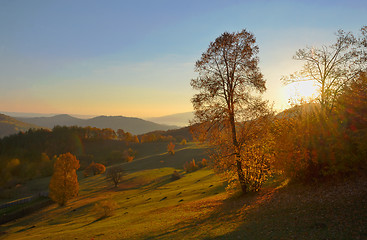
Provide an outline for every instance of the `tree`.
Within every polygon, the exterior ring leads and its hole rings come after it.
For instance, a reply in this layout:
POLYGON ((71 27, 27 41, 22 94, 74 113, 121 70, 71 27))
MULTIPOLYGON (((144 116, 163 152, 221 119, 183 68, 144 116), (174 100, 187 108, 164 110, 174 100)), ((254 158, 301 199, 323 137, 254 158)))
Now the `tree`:
POLYGON ((187 143, 186 139, 185 138, 183 139, 182 140, 180 144, 182 145, 186 145, 187 143))
POLYGON ((241 143, 238 137, 238 124, 245 121, 249 121, 262 115, 266 107, 266 103, 262 101, 259 97, 252 94, 254 92, 262 93, 266 90, 265 81, 258 67, 258 59, 257 55, 259 50, 254 35, 248 32, 245 29, 240 32, 229 33, 225 32, 213 42, 211 42, 207 51, 202 54, 201 59, 196 62, 195 70, 200 75, 196 78, 191 80, 192 89, 200 91, 192 99, 193 106, 195 110, 195 117, 192 123, 195 127, 196 131, 204 134, 201 138, 206 140, 215 147, 217 138, 225 135, 230 142, 226 149, 220 148, 214 148, 223 159, 227 156, 233 158, 235 166, 237 178, 244 193, 248 191, 248 185, 245 179, 241 150, 245 143, 245 137, 241 143))
MULTIPOLYGON (((335 43, 329 46, 323 46, 319 48, 311 47, 307 47, 303 49, 299 49, 296 53, 293 59, 305 62, 304 63, 302 70, 294 73, 289 76, 283 76, 281 80, 286 84, 305 81, 313 81, 318 88, 319 94, 317 99, 323 109, 329 112, 334 108, 336 99, 341 93, 344 87, 350 83, 357 75, 361 70, 366 69, 366 49, 365 38, 356 39, 352 33, 346 33, 340 29, 336 34, 337 38, 335 43)), ((362 30, 362 34, 366 35, 366 26, 362 30)))
POLYGON ((106 140, 111 139, 116 139, 116 134, 114 130, 110 128, 105 128, 101 130, 102 139, 106 140))
POLYGON ((137 152, 138 151, 131 149, 133 148, 129 148, 126 150, 124 150, 123 155, 123 159, 127 162, 132 162, 136 156, 137 152))
POLYGON ((138 136, 135 135, 133 138, 133 141, 131 142, 135 143, 139 143, 139 139, 138 136))
POLYGON ((343 122, 347 124, 347 128, 352 129, 363 129, 367 128, 367 73, 362 72, 358 78, 354 81, 352 83, 349 87, 345 89, 343 93, 340 97, 338 103, 339 111, 342 115, 343 122))
POLYGON ((367 70, 367 26, 363 26, 361 29, 361 34, 357 39, 354 50, 356 57, 357 55, 357 60, 356 62, 362 70, 362 72, 366 72, 367 70))
POLYGON ((84 171, 84 175, 85 177, 89 176, 93 174, 94 175, 96 175, 104 173, 106 169, 104 165, 99 163, 96 163, 92 162, 84 171))
POLYGON ((359 77, 343 92, 338 102, 340 121, 342 124, 344 138, 343 147, 350 151, 343 151, 346 153, 350 152, 348 157, 347 155, 348 162, 354 162, 354 165, 358 165, 356 169, 366 169, 367 151, 367 77, 367 73, 361 73, 359 77))
POLYGON ((125 134, 124 130, 120 129, 119 128, 116 132, 117 138, 120 140, 125 140, 125 134))
POLYGON ((54 170, 49 186, 49 194, 51 199, 56 202, 61 206, 66 205, 67 201, 78 195, 79 190, 79 186, 76 171, 80 167, 79 162, 74 155, 70 153, 66 153, 58 156, 54 164, 54 170))
POLYGON ((174 151, 175 145, 175 143, 174 145, 171 141, 167 146, 167 150, 169 154, 174 155, 175 153, 175 149, 174 151))
POLYGON ((117 166, 113 166, 109 168, 108 169, 106 173, 107 178, 111 180, 114 184, 114 185, 116 188, 121 181, 124 174, 124 170, 122 166, 118 165, 117 166))

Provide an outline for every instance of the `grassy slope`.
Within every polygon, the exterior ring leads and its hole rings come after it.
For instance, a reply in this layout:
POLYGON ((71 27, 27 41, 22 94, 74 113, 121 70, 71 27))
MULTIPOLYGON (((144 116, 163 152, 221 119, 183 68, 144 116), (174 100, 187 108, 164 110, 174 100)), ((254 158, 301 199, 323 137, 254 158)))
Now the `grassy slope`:
POLYGON ((208 206, 197 203, 191 205, 204 197, 222 196, 223 187, 211 170, 203 170, 187 175, 181 179, 173 182, 169 179, 173 168, 164 168, 159 169, 142 171, 127 175, 123 184, 116 189, 111 186, 102 175, 89 178, 82 181, 81 186, 80 196, 62 208, 55 206, 48 207, 40 212, 0 227, 0 231, 6 231, 5 239, 73 239, 77 238, 84 239, 138 239, 158 235, 170 229, 174 230, 182 220, 188 221, 204 209, 209 210, 208 206), (111 199, 117 202, 119 207, 114 216, 102 220, 93 210, 94 204, 103 199, 111 199), (192 211, 193 206, 198 209, 192 211))
MULTIPOLYGON (((157 143, 148 143, 132 145, 133 149, 138 151, 137 159, 130 163, 123 163, 123 165, 128 172, 165 167, 172 167, 182 169, 185 162, 195 158, 197 161, 207 157, 202 146, 199 146, 193 143, 188 144, 183 146, 178 144, 176 147, 176 154, 173 156, 167 154, 166 150, 167 146, 167 142, 159 142, 157 143)), ((11 189, 4 189, 0 194, 0 204, 33 195, 43 191, 47 191, 50 178, 51 177, 40 178, 28 181, 19 187, 11 189)), ((78 178, 83 180, 83 175, 82 171, 78 171, 78 178)), ((99 150, 103 151, 105 146, 100 146, 99 150)), ((108 155, 108 151, 104 152, 108 155)))
MULTIPOLYGON (((65 207, 51 206, 37 213, 7 224, 0 227, 0 239, 143 239, 367 239, 367 181, 365 177, 314 186, 288 185, 280 179, 272 180, 261 192, 239 197, 229 197, 224 191, 222 184, 212 170, 204 169, 188 174, 176 181, 171 181, 170 176, 174 169, 169 167, 151 169, 150 165, 143 164, 145 160, 141 160, 141 167, 148 170, 131 172, 125 178, 124 182, 116 190, 102 175, 80 180, 81 191, 79 197, 73 200, 65 207), (118 206, 114 216, 100 219, 94 210, 95 203, 104 199, 110 199, 117 202, 118 206)), ((160 158, 164 161, 175 160, 163 154, 160 158)))

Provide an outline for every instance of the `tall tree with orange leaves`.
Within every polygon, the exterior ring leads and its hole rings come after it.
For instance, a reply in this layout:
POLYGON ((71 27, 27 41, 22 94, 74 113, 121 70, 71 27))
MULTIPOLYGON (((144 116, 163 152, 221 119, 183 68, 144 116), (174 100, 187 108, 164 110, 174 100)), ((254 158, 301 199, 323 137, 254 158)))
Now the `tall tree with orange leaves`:
POLYGON ((226 32, 211 42, 208 49, 203 53, 201 57, 196 63, 195 70, 199 76, 191 81, 192 88, 200 92, 191 99, 195 110, 195 118, 191 125, 196 126, 195 131, 202 131, 204 139, 212 145, 225 160, 228 157, 233 158, 233 163, 236 170, 235 178, 239 181, 242 191, 245 193, 250 190, 245 171, 246 166, 243 163, 243 153, 242 151, 247 141, 240 141, 239 134, 239 124, 243 122, 250 121, 257 118, 266 112, 267 104, 259 97, 254 95, 253 92, 262 93, 266 90, 265 81, 258 67, 258 59, 257 55, 259 50, 254 35, 245 30, 231 33, 226 32), (224 148, 217 147, 216 140, 223 135, 226 135, 228 145, 224 148))
POLYGON ((65 153, 58 156, 54 164, 54 170, 49 186, 49 195, 52 200, 56 202, 61 206, 64 206, 67 202, 69 200, 77 196, 79 191, 79 185, 77 177, 76 171, 80 166, 79 162, 73 154, 69 153, 65 153))

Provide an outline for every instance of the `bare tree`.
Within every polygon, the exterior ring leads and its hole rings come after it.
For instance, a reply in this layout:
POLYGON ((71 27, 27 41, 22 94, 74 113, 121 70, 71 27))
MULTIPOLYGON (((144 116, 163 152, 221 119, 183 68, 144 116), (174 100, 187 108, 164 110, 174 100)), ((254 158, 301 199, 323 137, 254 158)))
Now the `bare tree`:
POLYGON ((194 131, 202 133, 201 137, 211 143, 215 150, 225 159, 229 157, 233 159, 237 170, 237 178, 244 193, 248 192, 248 185, 245 179, 241 157, 241 149, 245 141, 239 140, 238 134, 238 123, 255 119, 259 116, 262 109, 266 109, 266 105, 259 97, 252 94, 254 91, 261 93, 266 90, 265 81, 258 67, 258 59, 257 55, 259 50, 255 38, 253 34, 248 32, 245 29, 240 32, 229 33, 225 32, 214 41, 210 43, 209 47, 202 55, 200 59, 196 62, 195 71, 198 72, 198 77, 191 80, 191 86, 200 92, 191 99, 195 110, 195 116, 192 126, 196 126, 194 131), (224 148, 215 148, 218 137, 226 135, 231 144, 224 148))
MULTIPOLYGON (((336 35, 337 39, 335 43, 329 46, 324 45, 319 48, 312 47, 308 47, 298 50, 293 58, 304 62, 303 69, 281 79, 286 84, 304 81, 313 81, 316 85, 318 87, 319 95, 317 99, 324 110, 330 111, 333 109, 336 99, 340 94, 345 86, 349 84, 358 75, 361 70, 365 69, 365 61, 366 53, 363 38, 359 40, 355 38, 353 34, 339 30, 336 35)), ((366 34, 366 26, 362 30, 362 34, 366 34)))
POLYGON ((116 188, 118 185, 121 181, 124 175, 124 170, 122 166, 118 165, 114 166, 113 166, 107 169, 106 173, 106 177, 112 181, 114 184, 116 188))
POLYGON ((358 58, 357 63, 358 63, 361 70, 361 72, 366 72, 367 68, 367 26, 363 26, 361 29, 361 34, 357 39, 356 46, 354 49, 355 53, 358 58))

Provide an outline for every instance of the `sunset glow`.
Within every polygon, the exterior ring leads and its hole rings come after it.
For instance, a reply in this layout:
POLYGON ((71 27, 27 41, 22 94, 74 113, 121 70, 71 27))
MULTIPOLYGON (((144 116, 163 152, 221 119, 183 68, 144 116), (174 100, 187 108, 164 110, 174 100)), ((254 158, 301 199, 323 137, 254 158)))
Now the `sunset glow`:
POLYGON ((359 1, 327 5, 328 13, 323 12, 326 3, 303 1, 252 1, 170 1, 164 2, 146 1, 142 4, 132 1, 95 2, 83 1, 52 1, 45 4, 41 1, 1 1, 0 6, 0 26, 2 33, 0 44, 0 112, 18 112, 97 115, 120 115, 136 117, 152 117, 192 111, 192 105, 190 100, 195 93, 190 86, 190 79, 197 77, 194 70, 195 62, 213 39, 224 31, 233 32, 244 28, 255 35, 256 43, 259 47, 259 66, 266 82, 267 90, 264 97, 273 102, 276 109, 284 109, 288 99, 296 96, 309 97, 315 92, 311 86, 303 87, 283 86, 280 80, 281 76, 298 69, 296 60, 291 59, 297 49, 310 44, 315 47, 330 43, 334 38, 334 32, 341 28, 350 31, 357 31, 365 20, 365 4, 359 1), (312 22, 309 13, 313 13, 312 22), (262 18, 256 15, 261 12, 262 18))
POLYGON ((300 99, 307 100, 311 100, 316 98, 318 94, 318 90, 317 86, 315 86, 313 82, 307 81, 306 82, 302 82, 294 83, 288 85, 284 87, 285 89, 285 97, 287 101, 302 100, 300 99))

